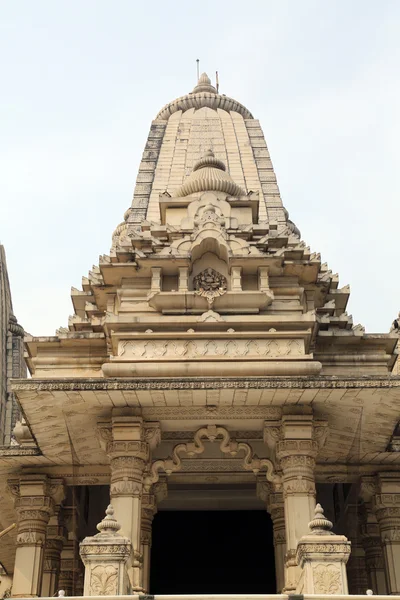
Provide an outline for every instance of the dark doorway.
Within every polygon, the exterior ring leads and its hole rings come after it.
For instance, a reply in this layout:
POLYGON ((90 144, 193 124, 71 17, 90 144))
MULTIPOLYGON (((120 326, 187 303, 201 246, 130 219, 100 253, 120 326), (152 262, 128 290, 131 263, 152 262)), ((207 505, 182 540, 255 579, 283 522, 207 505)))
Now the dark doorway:
POLYGON ((272 523, 269 515, 264 511, 161 511, 155 517, 153 524, 153 539, 151 559, 151 571, 150 594, 275 594, 276 590, 272 523))

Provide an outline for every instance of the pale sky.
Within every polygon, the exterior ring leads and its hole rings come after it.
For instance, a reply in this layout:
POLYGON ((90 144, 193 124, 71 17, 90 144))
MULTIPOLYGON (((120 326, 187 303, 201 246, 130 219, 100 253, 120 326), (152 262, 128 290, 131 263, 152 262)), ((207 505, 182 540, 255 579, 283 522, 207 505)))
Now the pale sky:
POLYGON ((400 219, 399 139, 400 135, 400 2, 396 0, 270 0, 221 2, 205 0, 200 2, 113 0, 0 0, 0 50, 2 59, 0 105, 0 242, 5 245, 15 314, 27 331, 35 335, 53 335, 57 327, 66 325, 71 309, 70 286, 81 287, 81 278, 111 246, 111 234, 130 204, 140 159, 152 119, 164 104, 192 90, 196 82, 196 57, 212 79, 219 70, 221 91, 243 103, 261 122, 278 179, 283 201, 304 240, 340 277, 340 286, 351 284, 351 299, 347 311, 370 332, 386 332, 400 308, 400 219))

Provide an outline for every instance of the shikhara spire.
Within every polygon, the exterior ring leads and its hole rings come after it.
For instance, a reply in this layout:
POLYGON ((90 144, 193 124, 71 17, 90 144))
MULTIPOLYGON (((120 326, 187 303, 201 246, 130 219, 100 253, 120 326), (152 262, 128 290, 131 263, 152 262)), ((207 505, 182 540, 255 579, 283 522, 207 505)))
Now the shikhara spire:
POLYGON ((233 180, 246 193, 251 191, 260 193, 259 217, 261 221, 276 222, 279 229, 290 225, 296 230, 288 219, 288 214, 282 203, 278 186, 266 143, 259 122, 254 119, 250 111, 236 100, 225 95, 218 94, 207 75, 203 73, 193 91, 167 104, 158 114, 152 124, 140 166, 132 204, 129 214, 129 222, 138 223, 143 219, 159 221, 158 195, 166 191, 171 194, 183 184, 192 171, 195 164, 210 147, 218 160, 222 160, 233 180))

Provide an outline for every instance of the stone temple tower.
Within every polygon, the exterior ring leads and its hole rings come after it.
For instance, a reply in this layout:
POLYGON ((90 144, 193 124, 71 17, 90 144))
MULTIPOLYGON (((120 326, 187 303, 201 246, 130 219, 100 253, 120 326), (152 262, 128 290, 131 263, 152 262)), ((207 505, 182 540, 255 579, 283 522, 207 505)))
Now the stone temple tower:
POLYGON ((18 528, 1 539, 0 560, 12 579, 14 596, 53 596, 61 586, 69 596, 83 592, 83 565, 78 553, 79 542, 85 566, 85 588, 100 596, 132 591, 170 594, 310 592, 318 594, 347 592, 345 561, 350 592, 364 594, 368 586, 377 594, 400 594, 400 486, 398 441, 400 378, 391 374, 399 334, 367 334, 346 311, 350 291, 306 244, 284 208, 261 125, 241 103, 217 92, 204 73, 192 92, 167 104, 153 120, 140 164, 132 204, 112 235, 111 249, 71 293, 74 311, 67 325, 51 337, 25 337, 31 379, 14 379, 13 388, 23 412, 16 447, 0 449, 1 525, 5 528, 18 518, 18 528), (108 564, 99 564, 100 546, 109 550, 108 564), (350 557, 346 537, 353 543, 350 557), (123 549, 112 557, 111 548, 123 549))
POLYGON ((0 444, 10 445, 12 436, 12 431, 19 416, 19 410, 12 391, 10 382, 11 378, 26 377, 26 367, 23 356, 24 352, 23 343, 24 329, 18 324, 13 312, 11 294, 4 247, 0 244, 0 444))
POLYGON ((159 221, 159 194, 166 191, 170 193, 181 185, 190 174, 196 161, 200 159, 207 150, 211 149, 216 157, 223 161, 232 178, 243 190, 246 195, 251 191, 259 193, 261 201, 259 207, 259 220, 273 223, 282 228, 288 225, 295 232, 294 225, 289 221, 287 212, 283 206, 268 150, 260 124, 242 104, 224 95, 219 95, 204 72, 192 93, 188 94, 169 103, 159 112, 151 127, 137 178, 132 207, 129 213, 128 223, 139 223, 144 219, 159 221))

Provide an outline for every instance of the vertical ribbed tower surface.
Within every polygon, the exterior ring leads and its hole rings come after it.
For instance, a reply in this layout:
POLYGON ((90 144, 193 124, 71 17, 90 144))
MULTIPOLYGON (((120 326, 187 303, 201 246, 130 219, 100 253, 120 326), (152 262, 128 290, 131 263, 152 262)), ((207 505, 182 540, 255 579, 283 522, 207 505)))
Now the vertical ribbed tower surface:
POLYGON ((138 174, 129 219, 129 223, 139 223, 145 219, 155 222, 160 221, 159 204, 159 194, 167 191, 172 195, 191 173, 194 163, 201 158, 208 149, 212 149, 216 157, 224 162, 233 180, 247 192, 259 192, 264 201, 260 202, 259 221, 277 222, 278 229, 286 225, 288 215, 283 205, 266 142, 260 124, 244 106, 237 101, 227 96, 218 94, 207 75, 203 73, 192 92, 169 103, 158 113, 151 126, 138 174))
POLYGON ((11 390, 10 379, 14 377, 26 376, 26 368, 23 357, 23 337, 24 333, 23 329, 18 323, 13 313, 11 294, 7 268, 5 249, 0 244, 0 445, 10 445, 12 432, 16 421, 19 417, 20 412, 11 390))

